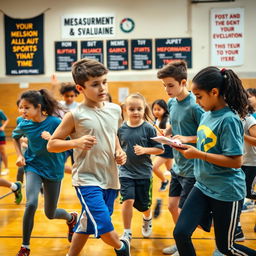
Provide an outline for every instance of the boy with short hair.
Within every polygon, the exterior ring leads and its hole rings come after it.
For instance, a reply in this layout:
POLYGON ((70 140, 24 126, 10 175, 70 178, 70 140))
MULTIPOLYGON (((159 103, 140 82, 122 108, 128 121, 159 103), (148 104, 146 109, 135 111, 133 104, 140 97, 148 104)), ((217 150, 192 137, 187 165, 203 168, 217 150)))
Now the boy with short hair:
MULTIPOLYGON (((183 143, 188 143, 195 146, 197 130, 201 116, 204 112, 198 104, 196 104, 195 96, 186 88, 187 82, 187 64, 183 61, 177 61, 168 64, 158 71, 157 76, 161 80, 170 99, 168 102, 168 106, 170 115, 170 122, 172 130, 173 139, 178 139, 183 143)), ((170 186, 168 208, 172 215, 173 221, 176 223, 183 205, 189 193, 193 187, 195 182, 194 173, 194 163, 193 159, 186 159, 181 153, 174 149, 173 152, 175 162, 172 173, 172 178, 170 186)), ((174 245, 163 249, 163 254, 175 255, 179 255, 177 251, 176 245, 174 245)))
POLYGON ((65 115, 61 123, 52 136, 48 144, 48 150, 52 152, 62 152, 73 148, 74 152, 75 162, 72 173, 72 180, 79 198, 82 205, 82 212, 76 226, 68 256, 78 255, 88 239, 90 234, 94 234, 97 237, 101 237, 104 242, 114 247, 117 255, 124 256, 130 256, 130 245, 128 239, 119 239, 118 235, 114 230, 110 217, 113 211, 113 204, 120 186, 118 176, 117 164, 124 164, 126 160, 126 153, 121 149, 117 135, 117 131, 121 117, 121 111, 119 106, 113 103, 105 102, 107 91, 107 75, 108 71, 103 64, 91 59, 83 59, 74 63, 72 67, 72 73, 77 89, 84 97, 84 101, 75 109, 65 115), (70 134, 71 140, 64 140, 70 134))

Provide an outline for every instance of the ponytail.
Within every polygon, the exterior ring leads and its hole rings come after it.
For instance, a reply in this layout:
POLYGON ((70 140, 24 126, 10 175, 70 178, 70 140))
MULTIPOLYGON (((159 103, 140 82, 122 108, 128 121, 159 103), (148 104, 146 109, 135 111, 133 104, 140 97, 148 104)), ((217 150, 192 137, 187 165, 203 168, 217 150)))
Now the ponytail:
POLYGON ((242 82, 238 77, 233 71, 229 69, 229 70, 222 69, 221 72, 224 81, 223 82, 224 86, 223 91, 223 95, 225 100, 231 109, 235 112, 237 112, 240 117, 243 118, 249 113, 253 113, 253 109, 249 102, 248 97, 248 95, 246 91, 243 87, 242 82))
POLYGON ((38 108, 39 104, 41 105, 41 112, 46 115, 55 115, 59 116, 58 112, 59 113, 63 112, 63 108, 61 106, 58 102, 58 101, 53 98, 46 89, 41 89, 37 91, 35 90, 28 90, 21 94, 19 101, 23 99, 27 101, 31 104, 36 108, 38 108))
POLYGON ((249 102, 247 91, 243 88, 241 80, 238 77, 232 70, 228 70, 224 69, 220 70, 218 68, 210 66, 202 70, 193 78, 192 82, 196 85, 198 89, 203 90, 210 92, 214 88, 219 89, 219 92, 233 112, 237 113, 243 119, 248 113, 252 113, 253 109, 249 102))

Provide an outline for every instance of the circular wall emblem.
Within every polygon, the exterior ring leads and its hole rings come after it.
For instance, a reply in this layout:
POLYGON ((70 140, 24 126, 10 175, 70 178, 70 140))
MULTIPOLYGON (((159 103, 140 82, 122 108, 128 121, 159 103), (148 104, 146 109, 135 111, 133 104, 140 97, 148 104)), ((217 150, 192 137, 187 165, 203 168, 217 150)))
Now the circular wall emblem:
POLYGON ((130 18, 124 18, 120 23, 120 28, 123 32, 127 33, 132 32, 135 27, 135 22, 130 18))

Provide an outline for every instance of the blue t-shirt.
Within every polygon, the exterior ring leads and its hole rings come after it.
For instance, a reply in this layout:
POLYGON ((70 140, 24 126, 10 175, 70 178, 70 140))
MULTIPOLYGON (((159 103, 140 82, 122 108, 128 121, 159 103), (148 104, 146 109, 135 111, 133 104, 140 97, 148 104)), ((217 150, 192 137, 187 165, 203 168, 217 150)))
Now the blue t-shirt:
MULTIPOLYGON (((2 125, 2 121, 6 121, 7 119, 7 118, 3 111, 1 109, 0 112, 0 128, 2 125)), ((4 137, 5 135, 4 131, 0 131, 0 137, 4 137)))
POLYGON ((62 121, 58 118, 53 116, 48 116, 44 121, 40 122, 35 122, 28 120, 23 119, 14 130, 12 134, 12 138, 18 139, 25 135, 28 139, 28 148, 24 155, 26 161, 25 172, 31 171, 36 173, 41 176, 47 179, 57 181, 63 179, 65 157, 65 153, 51 153, 47 151, 47 140, 45 140, 41 137, 42 131, 47 131, 52 134, 60 123, 62 121))
MULTIPOLYGON (((197 148, 202 151, 215 154, 219 154, 227 156, 239 156, 243 154, 243 138, 244 132, 242 123, 237 115, 232 112, 230 108, 226 107, 219 110, 206 112, 202 117, 197 133, 197 148)), ((219 166, 199 159, 195 159, 195 175, 196 181, 195 186, 208 196, 221 201, 237 201, 243 199, 245 196, 245 174, 239 167, 238 169, 219 166)))
MULTIPOLYGON (((196 136, 197 129, 199 125, 201 117, 204 112, 202 108, 196 103, 195 97, 191 92, 185 99, 179 101, 175 98, 173 98, 168 101, 168 105, 170 116, 170 123, 172 127, 172 135, 192 136, 196 136)), ((190 177, 188 178, 194 177, 194 159, 186 159, 181 153, 174 149, 173 152, 175 163, 173 167, 174 172, 178 175, 185 177, 190 177)), ((196 146, 196 144, 192 144, 190 145, 196 146)))
POLYGON ((147 179, 152 177, 152 164, 151 159, 149 154, 140 155, 136 155, 133 148, 136 144, 145 147, 152 147, 164 149, 163 148, 162 144, 155 141, 150 138, 157 136, 155 128, 147 122, 143 122, 140 126, 136 127, 132 127, 128 126, 126 122, 121 125, 118 131, 118 135, 122 149, 126 152, 127 156, 127 160, 125 165, 120 166, 120 177, 125 177, 135 179, 147 179))

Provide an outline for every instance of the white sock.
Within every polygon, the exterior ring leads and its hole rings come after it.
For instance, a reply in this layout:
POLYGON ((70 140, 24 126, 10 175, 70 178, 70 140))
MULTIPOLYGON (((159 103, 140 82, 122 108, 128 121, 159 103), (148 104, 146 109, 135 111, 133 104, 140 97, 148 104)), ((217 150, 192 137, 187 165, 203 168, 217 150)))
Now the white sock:
POLYGON ((30 245, 23 245, 22 243, 22 247, 29 249, 30 249, 30 245))
POLYGON ((17 184, 13 183, 11 183, 11 187, 10 187, 12 191, 16 191, 18 188, 17 184))
POLYGON ((132 234, 131 229, 124 229, 124 233, 126 233, 131 234, 131 232, 132 234))
POLYGON ((151 220, 152 218, 152 214, 151 212, 149 217, 145 217, 144 213, 143 215, 144 220, 151 220))
POLYGON ((123 250, 125 248, 125 244, 121 241, 120 240, 121 246, 118 250, 117 248, 117 251, 123 250))

